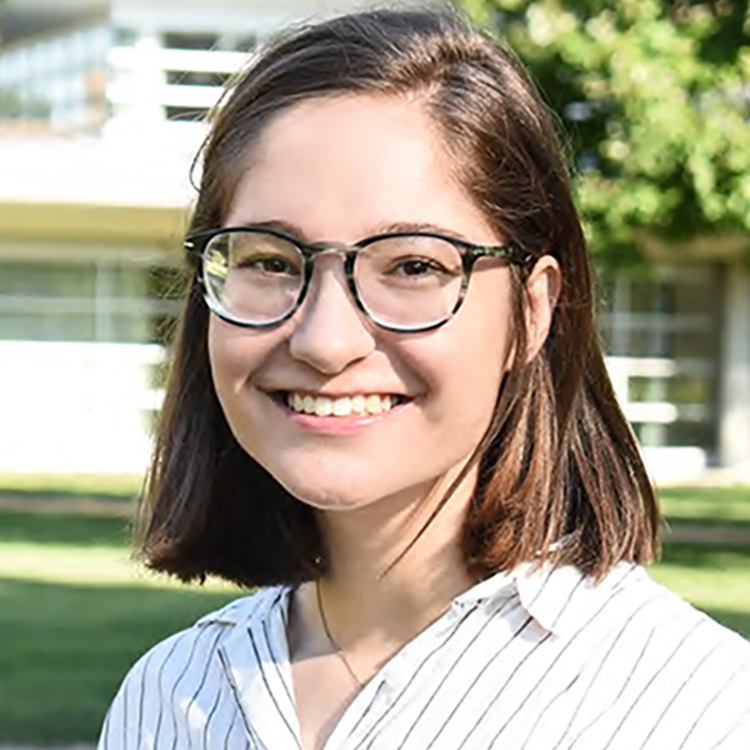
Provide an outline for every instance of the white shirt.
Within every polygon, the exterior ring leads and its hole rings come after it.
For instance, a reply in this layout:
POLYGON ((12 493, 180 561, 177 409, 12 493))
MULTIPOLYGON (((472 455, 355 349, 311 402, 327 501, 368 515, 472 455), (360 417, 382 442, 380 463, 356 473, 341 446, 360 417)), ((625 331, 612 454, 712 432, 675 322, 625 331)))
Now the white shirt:
MULTIPOLYGON (((621 564, 596 586, 572 567, 532 571, 528 565, 491 577, 457 598, 447 612, 394 656, 354 699, 327 741, 326 750, 488 750, 750 750, 750 645, 654 582, 641 567, 621 564)), ((103 728, 98 750, 300 750, 285 627, 291 589, 277 586, 236 601, 151 649, 131 670, 114 701, 103 728)))

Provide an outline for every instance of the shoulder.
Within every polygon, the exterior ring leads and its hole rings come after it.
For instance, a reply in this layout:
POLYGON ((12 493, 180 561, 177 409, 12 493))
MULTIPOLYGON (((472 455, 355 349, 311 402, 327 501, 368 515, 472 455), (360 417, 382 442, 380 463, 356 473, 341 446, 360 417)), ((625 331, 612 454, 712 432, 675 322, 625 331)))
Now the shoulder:
POLYGON ((704 643, 715 649, 729 648, 742 662, 750 659, 750 643, 714 620, 653 579, 645 569, 637 565, 623 563, 617 566, 600 581, 592 580, 573 567, 523 571, 517 582, 521 600, 531 614, 546 630, 563 637, 579 639, 583 636, 636 635, 649 639, 660 638, 668 633, 676 650, 687 641, 704 643))
POLYGON ((136 674, 147 673, 152 679, 157 677, 163 681, 167 679, 177 670, 181 674, 201 669, 204 663, 238 627, 248 623, 271 607, 280 594, 280 588, 270 588, 260 590, 250 595, 239 598, 212 612, 202 616, 191 626, 174 634, 155 645, 138 660, 126 677, 126 682, 133 679, 136 674))
POLYGON ((643 611, 642 629, 653 642, 648 644, 651 653, 657 648, 662 655, 662 671, 682 695, 685 707, 699 708, 708 700, 718 709, 726 711, 733 702, 746 712, 750 711, 750 642, 685 601, 676 594, 646 576, 637 600, 643 611))
MULTIPOLYGON (((703 680, 710 673, 716 678, 744 671, 750 679, 750 643, 687 602, 675 593, 657 582, 641 566, 620 566, 598 584, 584 580, 578 592, 582 608, 573 612, 573 622, 584 630, 600 621, 601 631, 607 642, 614 646, 624 669, 650 666, 651 671, 658 670, 679 685, 700 675, 703 680), (637 657, 641 652, 648 657, 645 664, 640 663, 637 657)), ((575 591, 570 600, 575 609, 576 597, 575 591)))
POLYGON ((672 747, 675 738, 684 738, 684 750, 712 747, 731 749, 745 747, 750 719, 750 643, 652 579, 642 567, 623 564, 597 583, 570 569, 561 569, 541 579, 542 583, 526 582, 526 598, 532 602, 529 610, 555 637, 560 649, 575 654, 584 696, 576 721, 582 734, 606 737, 617 726, 617 737, 626 732, 636 747, 672 747))
POLYGON ((612 625, 624 636, 637 633, 646 641, 645 646, 657 645, 666 658, 673 656, 683 663, 693 664, 697 670, 704 664, 716 665, 723 655, 733 667, 750 668, 750 642, 716 621, 707 614, 687 602, 678 595, 653 579, 643 568, 632 566, 628 575, 621 577, 614 586, 608 587, 605 581, 605 598, 611 609, 612 625))
POLYGON ((653 720, 651 740, 657 746, 667 746, 668 739, 684 735, 684 750, 712 747, 731 749, 746 748, 750 729, 750 643, 645 575, 633 602, 636 611, 621 612, 622 643, 634 653, 628 676, 633 687, 633 713, 645 724, 653 720))
POLYGON ((130 669, 120 686, 106 717, 99 744, 100 750, 120 750, 151 747, 163 742, 178 741, 188 706, 194 706, 193 724, 207 714, 203 702, 216 700, 226 680, 222 673, 221 652, 223 645, 240 631, 247 630, 255 618, 265 616, 281 599, 284 589, 277 587, 262 590, 234 601, 221 608, 202 617, 192 626, 172 635, 151 648, 130 669))

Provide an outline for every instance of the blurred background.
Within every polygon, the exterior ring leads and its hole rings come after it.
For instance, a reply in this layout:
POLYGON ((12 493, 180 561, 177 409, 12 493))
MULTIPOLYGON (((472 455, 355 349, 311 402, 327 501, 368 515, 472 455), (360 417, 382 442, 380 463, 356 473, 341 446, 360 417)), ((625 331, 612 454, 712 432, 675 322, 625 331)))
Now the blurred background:
MULTIPOLYGON (((191 591, 145 575, 128 559, 128 523, 148 456, 153 422, 161 402, 170 334, 181 301, 181 241, 194 195, 189 178, 191 161, 205 133, 204 117, 221 93, 221 86, 269 36, 290 23, 323 17, 366 3, 305 0, 110 0, 0 0, 0 741, 47 745, 93 741, 104 711, 128 664, 150 644, 237 593, 214 583, 191 591)), ((750 19, 747 2, 676 0, 466 0, 462 4, 478 22, 507 39, 530 68, 560 123, 597 267, 600 292, 600 329, 613 382, 662 495, 668 523, 664 558, 653 573, 692 601, 750 638, 750 83, 750 19)))

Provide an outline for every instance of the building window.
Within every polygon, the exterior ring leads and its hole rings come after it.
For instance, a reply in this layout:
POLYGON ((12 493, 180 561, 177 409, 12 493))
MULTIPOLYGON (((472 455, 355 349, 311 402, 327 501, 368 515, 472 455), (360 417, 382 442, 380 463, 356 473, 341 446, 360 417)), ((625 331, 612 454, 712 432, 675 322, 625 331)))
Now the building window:
POLYGON ((87 262, 59 261, 29 262, 5 260, 0 263, 0 340, 105 342, 112 343, 167 344, 182 294, 182 271, 168 265, 150 266, 106 260, 87 262))
POLYGON ((105 24, 72 30, 62 35, 17 44, 0 54, 0 120, 43 123, 56 129, 70 130, 95 129, 102 125, 106 116, 106 55, 111 43, 111 32, 105 24))
POLYGON ((603 281, 604 303, 600 319, 600 328, 614 385, 622 405, 643 447, 683 446, 700 447, 712 456, 716 447, 717 362, 719 357, 720 327, 720 280, 718 274, 708 266, 692 269, 658 268, 645 278, 621 273, 605 276, 603 281))

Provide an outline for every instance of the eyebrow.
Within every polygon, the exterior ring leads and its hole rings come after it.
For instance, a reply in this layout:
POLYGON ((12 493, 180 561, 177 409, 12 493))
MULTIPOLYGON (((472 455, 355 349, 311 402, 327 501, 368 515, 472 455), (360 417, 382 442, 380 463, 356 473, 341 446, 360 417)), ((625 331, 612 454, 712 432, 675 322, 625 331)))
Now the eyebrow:
MULTIPOLYGON (((392 233, 420 233, 424 232, 440 234, 470 243, 470 239, 454 229, 447 228, 440 225, 428 222, 397 221, 378 225, 367 235, 358 239, 357 242, 369 237, 392 233)), ((271 219, 263 221, 242 222, 231 226, 238 228, 252 228, 276 230, 290 235, 306 243, 314 242, 300 226, 282 219, 271 219)), ((314 240, 316 242, 333 240, 333 238, 324 238, 320 240, 314 240)))

